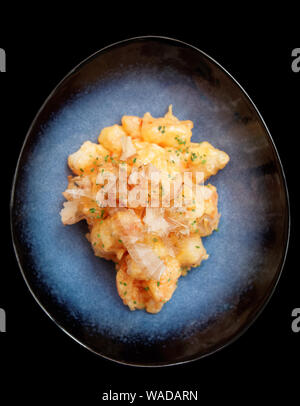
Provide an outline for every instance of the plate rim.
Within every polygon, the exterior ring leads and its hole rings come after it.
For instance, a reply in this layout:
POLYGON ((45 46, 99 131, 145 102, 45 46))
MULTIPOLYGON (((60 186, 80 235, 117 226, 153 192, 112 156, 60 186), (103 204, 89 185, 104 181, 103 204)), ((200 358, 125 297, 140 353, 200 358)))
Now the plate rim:
POLYGON ((10 214, 10 229, 13 248, 18 266, 26 285, 34 299, 40 307, 53 322, 65 333, 76 342, 89 351, 97 356, 121 365, 143 368, 156 368, 167 367, 186 364, 200 360, 216 353, 232 344, 242 336, 253 324, 259 317, 270 301, 275 291, 281 277, 286 260, 290 240, 291 222, 290 202, 288 188, 286 178, 281 160, 276 146, 269 130, 261 114, 253 101, 245 90, 235 78, 218 62, 215 59, 199 48, 189 43, 172 37, 156 35, 144 35, 127 38, 110 44, 96 51, 81 61, 65 75, 53 89, 44 101, 34 117, 28 129, 20 150, 15 169, 12 182, 9 208, 10 214), (151 364, 150 362, 146 364, 126 361, 121 361, 100 353, 91 348, 66 330, 47 310, 41 303, 32 289, 25 275, 18 252, 16 245, 13 221, 14 214, 13 209, 15 197, 16 184, 20 168, 20 165, 24 150, 33 128, 40 114, 59 87, 74 73, 87 63, 94 59, 106 50, 115 48, 126 43, 149 40, 165 41, 193 49, 201 54, 214 64, 230 78, 241 91, 254 109, 264 128, 277 161, 284 188, 286 204, 286 217, 287 223, 285 227, 285 244, 279 268, 278 274, 270 287, 270 291, 260 305, 250 321, 236 334, 226 342, 209 352, 193 358, 174 362, 171 361, 151 364))

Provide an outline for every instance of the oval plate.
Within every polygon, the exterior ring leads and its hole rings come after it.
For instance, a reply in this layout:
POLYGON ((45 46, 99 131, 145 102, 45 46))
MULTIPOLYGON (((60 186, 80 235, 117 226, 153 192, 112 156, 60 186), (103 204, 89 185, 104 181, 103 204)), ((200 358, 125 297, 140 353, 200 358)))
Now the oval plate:
POLYGON ((161 366, 187 362, 210 354, 230 343, 246 330, 263 308, 274 289, 283 267, 289 236, 289 209, 287 189, 281 163, 268 130, 256 108, 239 84, 217 63, 201 51, 183 42, 164 37, 139 37, 116 43, 97 52, 71 71, 50 95, 36 116, 28 132, 19 158, 13 185, 11 204, 11 221, 14 246, 20 269, 31 292, 40 305, 56 324, 83 346, 104 357, 125 364, 149 366, 161 366), (67 185, 67 157, 88 139, 95 142, 101 128, 120 122, 122 114, 142 116, 147 110, 154 116, 162 116, 167 110, 169 104, 173 104, 173 113, 181 119, 188 119, 194 121, 193 142, 206 140, 229 154, 231 158, 230 165, 209 180, 218 188, 221 217, 219 231, 202 240, 211 258, 179 280, 178 287, 173 296, 160 313, 152 315, 142 311, 130 312, 116 293, 114 263, 95 257, 85 235, 87 227, 84 222, 68 227, 62 226, 59 214, 64 200, 62 193, 67 185))

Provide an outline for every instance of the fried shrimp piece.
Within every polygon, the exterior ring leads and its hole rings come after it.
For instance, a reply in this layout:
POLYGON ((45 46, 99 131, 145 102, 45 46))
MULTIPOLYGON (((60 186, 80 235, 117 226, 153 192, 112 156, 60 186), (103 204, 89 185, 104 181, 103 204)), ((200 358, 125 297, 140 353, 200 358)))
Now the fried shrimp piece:
POLYGON ((126 133, 134 139, 137 139, 141 137, 141 130, 142 120, 140 117, 134 116, 123 116, 122 119, 122 126, 126 133))
POLYGON ((93 168, 95 161, 100 161, 109 153, 103 146, 93 143, 89 141, 85 141, 82 145, 79 150, 72 154, 68 158, 68 164, 70 168, 75 174, 80 175, 89 172, 90 169, 93 168))
POLYGON ((125 240, 131 240, 136 241, 142 236, 143 229, 140 217, 136 214, 134 210, 130 209, 125 211, 118 211, 113 215, 114 229, 119 236, 125 240))
POLYGON ((114 230, 114 220, 111 216, 103 220, 95 222, 91 227, 89 236, 87 237, 92 245, 95 255, 107 259, 112 259, 116 262, 121 259, 126 250, 122 241, 114 230))
POLYGON ((154 301, 157 302, 161 302, 165 303, 166 301, 170 300, 177 286, 177 281, 181 274, 180 265, 177 259, 169 256, 164 259, 166 266, 166 270, 161 277, 159 281, 150 280, 148 284, 150 292, 154 301))
POLYGON ((145 281, 134 278, 127 273, 127 264, 125 260, 121 262, 121 264, 116 275, 116 284, 119 295, 123 301, 124 304, 128 306, 132 310, 139 309, 143 309, 146 307, 146 303, 150 300, 150 296, 147 290, 145 281))
POLYGON ((116 155, 120 155, 122 152, 122 138, 127 135, 122 126, 115 124, 115 125, 108 127, 103 128, 98 138, 98 142, 105 148, 109 151, 116 154, 116 155))
POLYGON ((139 309, 146 309, 147 312, 156 313, 160 311, 164 303, 170 300, 177 286, 177 281, 181 274, 179 263, 175 258, 170 257, 166 259, 166 271, 159 281, 140 279, 133 276, 127 271, 132 265, 132 260, 127 257, 122 260, 119 270, 117 272, 116 281, 118 292, 124 303, 126 305, 132 310, 139 309))
POLYGON ((200 194, 200 200, 193 192, 190 197, 191 203, 182 208, 176 210, 172 207, 165 209, 165 216, 170 226, 169 230, 177 235, 188 235, 196 233, 201 237, 207 236, 217 229, 220 217, 220 213, 218 211, 218 195, 217 190, 214 186, 209 184, 210 185, 203 185, 198 187, 200 194))
POLYGON ((141 130, 141 135, 144 141, 154 143, 163 147, 177 147, 181 145, 189 145, 192 134, 193 122, 189 120, 183 121, 178 120, 172 113, 172 106, 170 106, 169 110, 165 116, 160 118, 153 118, 150 113, 146 113, 143 118, 141 130))
POLYGON ((151 164, 155 166, 159 170, 164 171, 168 170, 167 158, 165 149, 153 143, 136 141, 134 145, 136 149, 136 161, 138 165, 144 165, 151 164))
POLYGON ((213 231, 217 229, 220 217, 218 210, 218 197, 217 188, 210 184, 198 188, 201 190, 201 195, 203 199, 203 203, 197 207, 197 204, 189 206, 185 214, 185 218, 188 219, 191 233, 198 233, 202 237, 210 235, 213 231))
POLYGON ((202 261, 208 258, 206 251, 202 243, 201 237, 197 235, 191 236, 183 236, 177 239, 175 243, 176 249, 177 249, 177 253, 176 257, 180 264, 184 267, 195 267, 200 265, 202 261))
POLYGON ((200 143, 191 143, 187 153, 188 161, 187 171, 188 169, 194 173, 199 172, 203 172, 204 180, 207 180, 211 176, 216 174, 217 172, 225 167, 229 161, 229 156, 225 152, 218 149, 214 147, 208 142, 205 141, 200 143))
POLYGON ((65 206, 63 208, 60 212, 62 223, 65 225, 71 225, 76 223, 84 218, 82 214, 80 213, 79 208, 78 202, 74 201, 66 201, 68 202, 64 202, 63 206, 65 206))
POLYGON ((204 211, 202 216, 196 222, 196 228, 195 232, 199 232, 200 237, 204 237, 210 235, 215 230, 217 230, 219 223, 220 218, 220 214, 218 210, 218 195, 216 187, 210 184, 205 187, 206 195, 204 201, 204 211))

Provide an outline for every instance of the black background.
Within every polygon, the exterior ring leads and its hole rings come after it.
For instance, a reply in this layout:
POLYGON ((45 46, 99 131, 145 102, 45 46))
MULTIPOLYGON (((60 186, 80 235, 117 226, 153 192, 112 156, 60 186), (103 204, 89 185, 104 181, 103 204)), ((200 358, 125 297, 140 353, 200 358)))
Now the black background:
POLYGON ((300 306, 297 234, 297 211, 299 179, 298 173, 299 159, 300 74, 291 71, 292 50, 300 46, 300 35, 292 17, 294 13, 276 19, 272 16, 262 18, 254 14, 250 24, 245 21, 246 10, 238 17, 233 13, 230 20, 224 16, 222 25, 214 16, 205 18, 201 13, 191 20, 189 14, 179 10, 173 16, 131 6, 127 13, 138 12, 137 16, 130 19, 115 4, 115 13, 91 9, 87 12, 79 12, 76 19, 70 14, 51 13, 48 7, 35 12, 31 19, 22 19, 22 11, 18 10, 19 19, 13 14, 1 15, 2 23, 0 27, 0 47, 5 49, 7 54, 7 72, 0 75, 0 91, 1 177, 2 231, 0 285, 0 307, 5 309, 7 316, 7 333, 0 333, 0 398, 6 390, 10 399, 43 401, 48 398, 74 400, 98 401, 109 382, 115 390, 141 391, 143 387, 186 388, 197 388, 202 401, 227 400, 235 401, 256 400, 264 394, 269 398, 284 394, 285 398, 297 396, 297 378, 299 388, 300 334, 291 332, 292 309, 300 306), (282 276, 274 294, 264 311, 247 332, 232 345, 204 359, 182 366, 151 369, 121 366, 90 353, 62 332, 39 307, 26 287, 15 259, 10 237, 9 216, 10 191, 16 162, 27 131, 37 111, 56 84, 79 62, 103 47, 117 41, 139 35, 162 35, 179 39, 198 47, 216 60, 230 72, 251 97, 264 119, 273 137, 284 168, 289 190, 292 219, 292 229, 288 255, 282 276), (150 17, 146 25, 145 15, 150 17))

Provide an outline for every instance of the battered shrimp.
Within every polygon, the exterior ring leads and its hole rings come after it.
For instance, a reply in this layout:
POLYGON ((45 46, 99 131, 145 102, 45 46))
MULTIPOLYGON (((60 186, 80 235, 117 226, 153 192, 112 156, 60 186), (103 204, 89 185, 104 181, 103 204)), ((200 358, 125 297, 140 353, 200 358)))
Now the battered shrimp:
POLYGON ((121 124, 116 124, 103 128, 98 137, 98 143, 87 141, 75 152, 68 157, 68 164, 74 176, 68 176, 68 187, 63 193, 66 200, 60 214, 63 225, 70 225, 82 220, 86 220, 88 227, 87 238, 91 244, 94 254, 98 257, 114 261, 116 265, 116 284, 119 295, 125 305, 131 310, 144 309, 150 313, 158 313, 166 303, 170 301, 177 287, 178 279, 183 276, 192 268, 198 266, 209 257, 203 244, 203 238, 213 233, 219 226, 218 195, 216 187, 210 184, 205 185, 197 179, 200 172, 204 181, 225 167, 229 161, 229 155, 205 141, 198 143, 191 142, 193 122, 189 120, 182 121, 175 117, 171 105, 164 117, 154 118, 148 112, 142 117, 126 115, 122 117, 121 124), (124 190, 114 190, 110 179, 115 179, 118 187, 122 179, 124 190), (153 174, 161 176, 157 188, 151 183, 153 174), (190 171, 190 185, 184 185, 183 178, 190 171), (157 205, 153 205, 153 196, 155 192, 157 205), (170 188, 166 187, 168 180, 173 182, 170 188), (185 202, 177 204, 180 199, 185 202))

